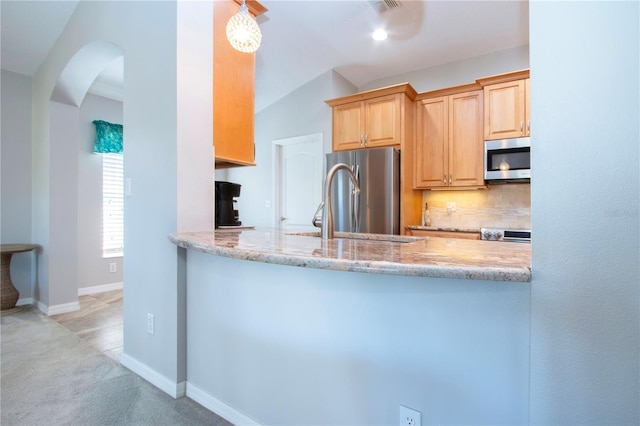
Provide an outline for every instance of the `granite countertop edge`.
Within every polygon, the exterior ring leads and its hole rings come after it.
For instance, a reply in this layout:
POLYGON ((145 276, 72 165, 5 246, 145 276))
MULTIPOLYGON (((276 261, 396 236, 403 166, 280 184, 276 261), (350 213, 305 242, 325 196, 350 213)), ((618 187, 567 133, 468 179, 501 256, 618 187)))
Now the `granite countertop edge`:
MULTIPOLYGON (((409 262, 393 262, 381 260, 354 259, 345 259, 328 256, 314 255, 290 250, 286 252, 276 252, 271 248, 255 246, 249 248, 223 245, 211 240, 203 242, 193 237, 201 233, 174 233, 168 237, 174 244, 185 249, 223 257, 273 264, 321 269, 378 274, 421 277, 517 282, 531 282, 531 266, 489 266, 467 265, 449 265, 409 262)), ((303 236, 299 238, 311 238, 303 236)))

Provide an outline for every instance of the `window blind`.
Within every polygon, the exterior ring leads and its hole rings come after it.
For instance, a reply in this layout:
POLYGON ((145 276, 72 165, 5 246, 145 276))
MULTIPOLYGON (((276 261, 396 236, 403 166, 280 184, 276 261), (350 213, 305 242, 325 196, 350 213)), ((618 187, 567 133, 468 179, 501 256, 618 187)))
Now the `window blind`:
POLYGON ((124 236, 124 223, 123 176, 123 155, 110 153, 102 154, 103 162, 103 257, 114 257, 123 256, 124 236))

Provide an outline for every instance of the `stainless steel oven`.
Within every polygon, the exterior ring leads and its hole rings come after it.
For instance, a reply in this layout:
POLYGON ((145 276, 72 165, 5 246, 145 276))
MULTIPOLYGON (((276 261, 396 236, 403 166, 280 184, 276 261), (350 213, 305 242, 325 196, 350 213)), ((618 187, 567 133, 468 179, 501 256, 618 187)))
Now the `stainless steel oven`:
POLYGON ((485 170, 484 175, 485 181, 492 182, 529 181, 531 176, 530 155, 530 137, 496 140, 491 140, 485 141, 484 160, 484 164, 485 170))

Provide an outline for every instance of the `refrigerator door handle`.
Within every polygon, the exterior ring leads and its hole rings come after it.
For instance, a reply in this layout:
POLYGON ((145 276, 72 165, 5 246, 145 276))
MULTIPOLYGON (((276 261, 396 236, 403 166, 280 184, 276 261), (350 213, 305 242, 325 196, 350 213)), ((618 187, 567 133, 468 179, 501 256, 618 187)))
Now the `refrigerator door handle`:
MULTIPOLYGON (((353 183, 351 183, 351 188, 353 204, 352 215, 352 229, 356 232, 360 232, 359 219, 359 199, 360 195, 355 190, 353 183)), ((354 173, 357 179, 358 183, 360 182, 360 173, 359 165, 356 164, 354 173)))

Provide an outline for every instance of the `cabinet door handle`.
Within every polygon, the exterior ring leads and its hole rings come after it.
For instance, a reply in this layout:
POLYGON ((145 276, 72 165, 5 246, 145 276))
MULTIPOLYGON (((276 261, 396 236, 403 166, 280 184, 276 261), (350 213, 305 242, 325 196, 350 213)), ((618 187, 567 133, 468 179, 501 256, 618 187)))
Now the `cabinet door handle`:
POLYGON ((523 121, 521 121, 520 124, 520 134, 522 137, 523 133, 523 121))
POLYGON ((528 120, 527 123, 527 135, 530 135, 530 120, 528 120))
POLYGON ((363 135, 360 135, 360 146, 363 146, 363 135))
POLYGON ((364 146, 367 146, 368 144, 368 134, 365 134, 364 137, 364 146))
POLYGON ((449 177, 449 185, 452 185, 452 174, 450 174, 449 177))
POLYGON ((444 174, 443 177, 443 184, 447 185, 446 184, 447 182, 446 179, 446 174, 444 174))

